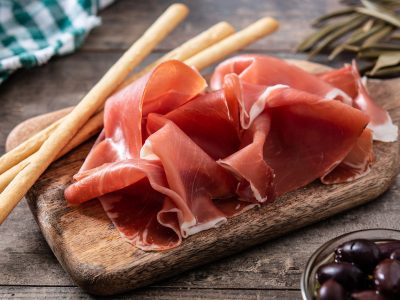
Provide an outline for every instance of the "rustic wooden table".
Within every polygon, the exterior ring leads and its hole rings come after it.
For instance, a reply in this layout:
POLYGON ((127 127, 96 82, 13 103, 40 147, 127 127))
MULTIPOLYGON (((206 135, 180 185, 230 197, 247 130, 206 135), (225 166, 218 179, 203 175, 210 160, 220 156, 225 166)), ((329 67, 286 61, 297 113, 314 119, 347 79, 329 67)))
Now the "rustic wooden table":
MULTIPOLYGON (((148 299, 242 299, 300 299, 299 282, 305 263, 312 252, 324 242, 340 234, 357 229, 381 227, 400 229, 400 176, 385 194, 369 204, 352 210, 270 242, 258 246, 236 255, 191 271, 163 282, 117 297, 121 299, 133 298, 148 299)), ((104 25, 92 32, 81 50, 69 56, 55 59, 43 67, 18 72, 0 87, 0 154, 4 152, 4 145, 8 132, 21 121, 33 116, 75 104, 89 89, 121 54, 172 1, 140 0, 120 0, 101 13, 104 25)), ((220 20, 225 20, 240 28, 265 15, 272 15, 281 21, 281 29, 273 35, 249 47, 246 52, 261 52, 284 57, 305 58, 292 52, 296 43, 310 31, 309 24, 312 18, 338 7, 337 0, 314 1, 310 0, 270 1, 248 0, 184 0, 191 7, 191 13, 187 20, 164 42, 157 49, 152 58, 160 55, 220 20)), ((0 299, 17 298, 42 299, 65 298, 91 298, 76 286, 60 266, 46 243, 33 219, 25 201, 22 201, 9 218, 0 228, 0 299)))

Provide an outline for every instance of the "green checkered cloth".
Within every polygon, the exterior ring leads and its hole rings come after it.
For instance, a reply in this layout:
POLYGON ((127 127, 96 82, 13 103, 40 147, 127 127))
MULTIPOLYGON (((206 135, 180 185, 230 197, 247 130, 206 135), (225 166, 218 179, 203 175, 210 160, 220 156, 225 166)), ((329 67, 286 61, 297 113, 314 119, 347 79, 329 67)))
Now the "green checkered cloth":
POLYGON ((88 32, 93 28, 100 25, 100 18, 96 16, 98 10, 110 4, 113 0, 0 0, 0 84, 9 77, 11 73, 20 68, 34 66, 43 64, 49 60, 53 55, 62 55, 70 53, 74 51, 81 46, 88 32))

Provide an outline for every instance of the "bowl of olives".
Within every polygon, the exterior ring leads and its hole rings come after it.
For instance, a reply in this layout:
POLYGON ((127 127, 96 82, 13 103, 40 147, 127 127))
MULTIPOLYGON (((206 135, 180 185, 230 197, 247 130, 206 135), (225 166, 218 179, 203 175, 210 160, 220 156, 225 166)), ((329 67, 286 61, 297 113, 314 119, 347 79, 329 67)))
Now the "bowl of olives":
POLYGON ((348 233, 333 239, 323 245, 312 255, 307 263, 301 279, 301 291, 303 300, 385 300, 400 299, 400 231, 392 229, 369 229, 348 233))

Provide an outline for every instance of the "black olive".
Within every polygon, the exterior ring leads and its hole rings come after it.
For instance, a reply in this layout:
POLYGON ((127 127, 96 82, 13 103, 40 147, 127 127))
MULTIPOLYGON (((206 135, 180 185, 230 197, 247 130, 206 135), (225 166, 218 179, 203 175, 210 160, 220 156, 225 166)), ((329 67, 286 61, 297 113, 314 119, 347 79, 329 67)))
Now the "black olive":
POLYGON ((393 251, 390 256, 390 259, 392 259, 400 261, 400 249, 396 249, 398 250, 393 251))
POLYGON ((319 290, 317 299, 320 300, 344 300, 348 299, 347 296, 346 292, 342 286, 334 280, 330 279, 331 280, 327 280, 324 284, 322 284, 319 290))
POLYGON ((360 269, 366 272, 371 272, 379 261, 380 256, 380 252, 378 246, 373 242, 369 240, 361 239, 357 239, 355 240, 349 241, 339 246, 335 251, 335 262, 347 262, 356 264, 360 269))
POLYGON ((396 260, 389 259, 385 259, 377 265, 374 271, 374 279, 375 285, 378 291, 385 295, 396 296, 400 296, 400 262, 396 260))
POLYGON ((346 290, 350 291, 359 290, 366 285, 366 275, 356 266, 350 263, 331 263, 320 266, 316 272, 316 276, 319 283, 322 284, 329 279, 333 279, 343 286, 346 290))
POLYGON ((400 249, 400 241, 396 240, 396 241, 387 242, 383 243, 379 243, 378 246, 380 253, 381 259, 389 258, 392 252, 393 252, 398 249, 400 249))
POLYGON ((354 293, 351 295, 351 299, 354 300, 385 300, 385 298, 379 294, 378 295, 377 291, 372 290, 369 290, 365 291, 354 293))

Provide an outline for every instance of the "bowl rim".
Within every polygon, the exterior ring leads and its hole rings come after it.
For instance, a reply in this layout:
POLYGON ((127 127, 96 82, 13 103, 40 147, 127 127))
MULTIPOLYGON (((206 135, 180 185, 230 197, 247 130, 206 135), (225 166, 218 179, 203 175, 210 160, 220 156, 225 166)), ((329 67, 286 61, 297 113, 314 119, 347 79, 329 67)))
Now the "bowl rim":
POLYGON ((308 287, 308 279, 312 270, 312 267, 316 258, 327 248, 336 241, 351 235, 364 232, 376 232, 383 231, 395 233, 400 233, 400 229, 386 228, 370 228, 366 229, 362 229, 349 232, 342 234, 331 239, 327 241, 317 248, 309 258, 306 263, 305 267, 302 273, 300 281, 301 295, 303 300, 313 300, 315 297, 309 298, 308 287))

